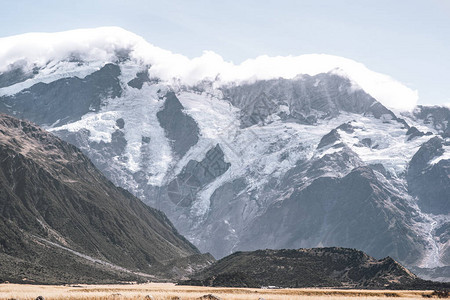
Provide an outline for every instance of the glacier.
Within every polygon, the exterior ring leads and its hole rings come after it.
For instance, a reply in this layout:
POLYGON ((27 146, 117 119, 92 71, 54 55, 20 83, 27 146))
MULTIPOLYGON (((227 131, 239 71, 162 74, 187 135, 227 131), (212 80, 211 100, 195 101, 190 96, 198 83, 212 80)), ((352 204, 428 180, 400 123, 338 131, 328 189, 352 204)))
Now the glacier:
POLYGON ((450 266, 450 216, 446 208, 450 202, 449 188, 450 140, 448 124, 450 110, 445 107, 417 107, 418 93, 389 77, 369 70, 364 65, 348 59, 322 54, 281 57, 262 56, 236 65, 211 52, 193 59, 153 46, 138 36, 119 28, 105 27, 49 34, 35 33, 0 39, 0 111, 37 122, 48 130, 80 148, 111 181, 133 193, 146 203, 165 212, 181 233, 203 251, 208 251, 218 258, 235 251, 268 247, 272 248, 338 246, 359 248, 376 257, 389 255, 409 266, 429 268, 450 266), (196 139, 181 152, 175 147, 177 141, 168 138, 170 131, 184 127, 181 119, 160 119, 171 92, 175 106, 168 108, 167 115, 183 116, 185 122, 195 121, 195 128, 185 134, 196 139), (60 108, 67 104, 65 93, 81 93, 89 97, 92 90, 97 93, 82 115, 78 116, 68 109, 44 110, 46 102, 60 108), (411 188, 416 185, 426 190, 429 179, 443 183, 432 188, 438 191, 429 199, 411 188), (48 117, 36 119, 27 107, 27 99, 35 99, 37 112, 48 117), (132 84, 135 79, 141 84, 132 84))

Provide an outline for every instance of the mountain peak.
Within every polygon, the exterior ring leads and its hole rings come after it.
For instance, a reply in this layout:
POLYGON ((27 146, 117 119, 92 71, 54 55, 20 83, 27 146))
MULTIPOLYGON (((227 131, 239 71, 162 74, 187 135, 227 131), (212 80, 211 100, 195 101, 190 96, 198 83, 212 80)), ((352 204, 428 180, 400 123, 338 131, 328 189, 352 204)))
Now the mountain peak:
POLYGON ((370 70, 362 64, 347 58, 332 55, 320 54, 292 55, 271 57, 264 55, 236 64, 225 60, 219 55, 211 51, 204 51, 202 55, 192 59, 157 47, 147 42, 140 36, 118 27, 100 27, 91 29, 81 29, 55 33, 29 33, 0 39, 0 72, 4 72, 19 68, 30 70, 42 69, 62 61, 73 65, 82 64, 99 65, 106 63, 119 61, 125 58, 134 63, 152 66, 152 74, 165 81, 179 80, 182 84, 193 85, 203 80, 208 79, 219 85, 231 82, 251 82, 279 78, 291 79, 301 74, 315 75, 330 72, 347 77, 354 83, 355 89, 363 89, 387 107, 394 109, 409 110, 414 107, 418 99, 417 91, 414 91, 390 77, 370 70))

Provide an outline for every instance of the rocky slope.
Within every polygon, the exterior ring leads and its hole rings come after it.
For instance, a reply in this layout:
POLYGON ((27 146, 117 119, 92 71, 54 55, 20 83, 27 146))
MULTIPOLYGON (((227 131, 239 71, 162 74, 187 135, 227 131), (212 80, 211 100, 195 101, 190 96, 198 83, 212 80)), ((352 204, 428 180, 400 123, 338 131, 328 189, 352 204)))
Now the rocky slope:
POLYGON ((163 213, 147 206, 128 192, 112 185, 78 149, 30 123, 0 113, 0 259, 2 263, 0 278, 9 281, 26 281, 52 283, 83 282, 111 282, 121 280, 157 280, 161 278, 179 277, 187 274, 181 269, 173 273, 177 260, 198 256, 190 269, 208 264, 210 258, 201 255, 197 248, 180 235, 163 213))
MULTIPOLYGON (((239 250, 255 250, 259 248, 289 248, 331 246, 358 248, 377 258, 389 256, 409 266, 447 270, 450 254, 449 223, 449 173, 450 149, 448 135, 449 108, 419 106, 409 113, 393 110, 385 105, 404 101, 389 95, 394 85, 375 89, 362 79, 373 78, 368 82, 377 82, 378 75, 354 72, 356 66, 338 59, 339 65, 311 72, 306 69, 292 69, 292 76, 265 76, 263 66, 243 79, 236 66, 235 80, 226 72, 203 78, 202 67, 214 66, 185 60, 156 48, 128 32, 114 31, 114 42, 95 48, 102 40, 98 37, 91 52, 82 47, 37 59, 32 51, 26 61, 11 58, 0 63, 0 111, 37 122, 63 139, 79 147, 112 182, 136 195, 146 203, 165 212, 182 234, 203 251, 220 258, 239 250), (170 77, 179 69, 181 76, 170 77)), ((321 66, 336 58, 312 55, 303 59, 321 66)), ((101 32, 94 30, 85 35, 101 32)))
POLYGON ((290 250, 259 250, 252 252, 237 252, 218 261, 209 267, 194 275, 191 280, 180 282, 180 284, 231 287, 283 287, 287 288, 304 287, 335 287, 358 288, 409 288, 415 286, 419 288, 429 285, 429 287, 442 288, 448 285, 423 281, 417 277, 390 257, 377 260, 360 251, 354 249, 338 248, 321 248, 290 250))

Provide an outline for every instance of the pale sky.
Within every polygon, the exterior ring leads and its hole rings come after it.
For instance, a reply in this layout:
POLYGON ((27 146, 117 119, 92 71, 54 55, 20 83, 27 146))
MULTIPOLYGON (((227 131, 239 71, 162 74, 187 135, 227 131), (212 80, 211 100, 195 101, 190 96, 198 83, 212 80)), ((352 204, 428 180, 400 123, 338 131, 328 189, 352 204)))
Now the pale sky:
POLYGON ((72 29, 105 26, 119 26, 141 36, 154 45, 192 58, 202 55, 203 50, 212 50, 228 61, 236 63, 265 54, 270 56, 321 53, 341 56, 363 63, 371 70, 389 75, 412 89, 419 90, 419 104, 437 104, 450 103, 450 0, 367 0, 255 1, 251 0, 229 1, 217 1, 195 0, 190 1, 98 0, 80 0, 74 1, 58 0, 20 0, 12 1, 0 0, 0 37, 30 32, 55 32, 72 29))

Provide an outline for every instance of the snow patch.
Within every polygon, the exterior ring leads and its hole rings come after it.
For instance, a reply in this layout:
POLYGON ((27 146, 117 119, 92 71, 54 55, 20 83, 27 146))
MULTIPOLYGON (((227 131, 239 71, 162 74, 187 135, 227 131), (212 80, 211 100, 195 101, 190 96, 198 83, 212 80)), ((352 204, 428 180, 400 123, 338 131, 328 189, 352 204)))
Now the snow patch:
POLYGON ((442 155, 435 157, 431 162, 430 160, 429 164, 432 165, 436 164, 442 160, 450 160, 450 145, 444 145, 443 148, 444 152, 442 155))
POLYGON ((101 111, 99 112, 92 112, 82 116, 81 120, 58 127, 48 128, 46 129, 51 132, 57 131, 66 130, 70 132, 77 132, 83 129, 89 130, 89 141, 100 143, 100 142, 111 143, 111 135, 116 129, 116 120, 119 116, 117 112, 113 111, 107 111, 103 112, 101 111))
POLYGON ((396 176, 399 176, 406 171, 407 166, 412 157, 424 142, 428 140, 431 136, 424 136, 407 142, 406 129, 402 128, 403 125, 395 121, 388 122, 372 118, 359 116, 350 123, 354 129, 354 133, 347 133, 341 130, 338 130, 343 142, 349 147, 367 164, 382 164, 389 173, 396 176), (360 143, 364 139, 370 139, 372 143, 371 147, 364 146, 360 143))
MULTIPOLYGON (((0 96, 4 96, 13 95, 38 83, 47 83, 47 84, 60 79, 74 77, 83 78, 92 73, 99 70, 105 63, 98 61, 81 65, 75 62, 60 61, 58 62, 54 62, 46 66, 42 69, 34 77, 18 83, 0 89, 0 96)), ((0 63, 0 68, 2 66, 0 63)))

